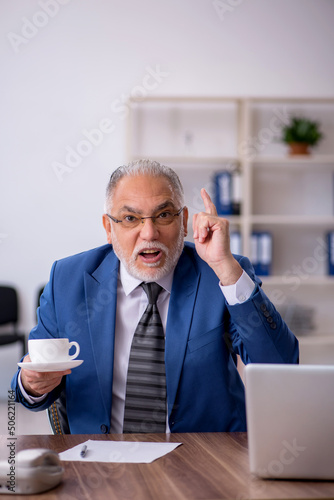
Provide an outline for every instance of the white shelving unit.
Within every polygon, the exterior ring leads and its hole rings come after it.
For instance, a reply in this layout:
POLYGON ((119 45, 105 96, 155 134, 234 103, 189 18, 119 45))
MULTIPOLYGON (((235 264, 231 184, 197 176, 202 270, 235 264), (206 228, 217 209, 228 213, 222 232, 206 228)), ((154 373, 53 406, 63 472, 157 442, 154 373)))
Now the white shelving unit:
MULTIPOLYGON (((204 186, 210 194, 214 193, 213 176, 215 172, 238 167, 242 176, 243 194, 240 216, 229 216, 231 231, 236 230, 241 233, 243 254, 250 257, 251 235, 254 230, 269 230, 273 236, 273 256, 272 275, 263 279, 263 286, 279 310, 287 314, 294 308, 307 311, 313 310, 314 328, 308 338, 326 339, 334 334, 334 277, 327 276, 326 233, 334 229, 334 98, 291 98, 181 97, 153 97, 142 100, 132 99, 129 104, 127 155, 129 161, 139 158, 155 159, 174 168, 178 173, 184 185, 187 205, 191 215, 203 209, 200 190, 204 186), (308 117, 320 123, 325 138, 310 156, 289 156, 287 148, 280 140, 280 130, 291 114, 308 117)), ((301 329, 297 334, 303 342, 306 332, 301 329)))

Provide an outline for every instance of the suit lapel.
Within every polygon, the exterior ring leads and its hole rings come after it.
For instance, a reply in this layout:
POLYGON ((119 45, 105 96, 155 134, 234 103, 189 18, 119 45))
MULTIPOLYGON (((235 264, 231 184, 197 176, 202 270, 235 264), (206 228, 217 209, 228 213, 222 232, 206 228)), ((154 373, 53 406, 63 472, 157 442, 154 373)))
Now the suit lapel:
POLYGON ((111 251, 97 269, 91 274, 86 273, 85 278, 85 287, 87 316, 92 350, 99 383, 102 401, 108 418, 110 419, 111 405, 114 350, 115 324, 116 311, 118 270, 119 262, 114 253, 111 251))
POLYGON ((169 307, 166 329, 166 343, 165 348, 166 374, 169 416, 173 408, 182 368, 193 315, 194 306, 199 282, 199 275, 189 255, 184 251, 181 256, 175 270, 169 307))

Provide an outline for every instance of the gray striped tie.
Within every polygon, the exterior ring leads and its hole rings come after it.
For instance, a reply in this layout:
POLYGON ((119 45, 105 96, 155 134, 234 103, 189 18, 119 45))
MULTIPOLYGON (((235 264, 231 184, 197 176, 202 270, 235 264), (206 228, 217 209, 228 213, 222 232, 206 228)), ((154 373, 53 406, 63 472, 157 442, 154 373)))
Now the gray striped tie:
POLYGON ((164 355, 165 349, 165 344, 163 328, 156 302, 158 296, 162 288, 156 283, 142 283, 141 285, 147 294, 149 303, 135 331, 130 352, 126 392, 123 433, 165 432, 166 428, 166 384, 164 355))

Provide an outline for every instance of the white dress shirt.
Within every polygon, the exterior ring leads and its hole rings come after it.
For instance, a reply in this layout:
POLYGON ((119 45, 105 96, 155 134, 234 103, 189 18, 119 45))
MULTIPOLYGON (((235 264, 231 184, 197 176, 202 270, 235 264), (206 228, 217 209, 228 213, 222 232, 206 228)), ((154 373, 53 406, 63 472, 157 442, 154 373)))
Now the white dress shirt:
MULTIPOLYGON (((144 289, 139 285, 143 282, 130 275, 121 263, 118 280, 117 289, 117 299, 114 354, 114 362, 112 396, 111 433, 122 433, 123 427, 127 374, 131 347, 133 336, 140 319, 146 308, 148 303, 148 299, 144 289)), ((157 300, 157 305, 165 333, 166 328, 168 309, 173 278, 173 270, 170 274, 156 281, 162 288, 157 300)))
MULTIPOLYGON (((148 301, 145 291, 139 286, 142 281, 135 278, 129 274, 121 262, 117 287, 117 302, 115 332, 114 363, 112 394, 111 433, 122 433, 123 429, 126 383, 130 351, 133 336, 137 325, 146 308, 148 301)), ((254 283, 245 271, 234 285, 225 286, 218 284, 228 304, 233 305, 246 301, 251 295, 255 287, 254 283)), ((158 297, 157 304, 164 330, 166 331, 168 309, 174 271, 156 282, 163 288, 158 297)), ((31 404, 42 401, 46 396, 34 397, 27 394, 23 387, 21 380, 21 374, 19 374, 18 383, 24 398, 31 404)), ((168 422, 166 422, 166 432, 169 432, 168 422)))

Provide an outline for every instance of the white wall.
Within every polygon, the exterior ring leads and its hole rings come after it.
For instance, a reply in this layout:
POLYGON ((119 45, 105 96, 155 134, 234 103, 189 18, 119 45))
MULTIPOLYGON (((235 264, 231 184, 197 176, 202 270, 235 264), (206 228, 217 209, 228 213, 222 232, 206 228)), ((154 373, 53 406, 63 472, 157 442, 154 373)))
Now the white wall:
POLYGON ((0 3, 0 55, 1 59, 0 128, 0 282, 17 285, 21 301, 21 326, 28 331, 34 325, 37 288, 48 279, 50 267, 54 260, 105 243, 101 222, 105 186, 111 171, 125 161, 125 121, 118 105, 131 93, 145 92, 158 95, 260 95, 333 96, 334 86, 334 3, 330 0, 85 0, 15 0, 0 3), (95 129, 107 117, 115 130, 104 134, 101 144, 95 146, 76 168, 57 177, 52 166, 56 161, 64 164, 68 146, 75 149, 84 138, 83 130, 95 129))

